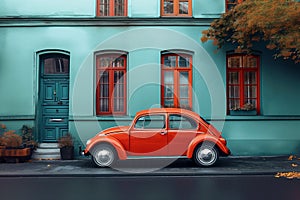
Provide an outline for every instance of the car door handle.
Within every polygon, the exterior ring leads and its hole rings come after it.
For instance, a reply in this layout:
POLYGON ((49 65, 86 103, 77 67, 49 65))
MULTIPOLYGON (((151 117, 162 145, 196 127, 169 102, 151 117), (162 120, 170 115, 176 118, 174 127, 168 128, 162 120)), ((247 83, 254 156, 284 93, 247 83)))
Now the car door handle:
POLYGON ((162 135, 166 135, 167 133, 167 131, 161 131, 160 134, 162 135))

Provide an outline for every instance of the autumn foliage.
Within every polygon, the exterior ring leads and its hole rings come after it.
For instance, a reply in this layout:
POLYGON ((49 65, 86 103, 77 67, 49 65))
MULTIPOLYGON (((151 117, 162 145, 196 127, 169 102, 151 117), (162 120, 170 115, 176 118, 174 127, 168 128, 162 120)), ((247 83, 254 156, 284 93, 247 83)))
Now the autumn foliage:
POLYGON ((282 57, 285 59, 293 59, 296 63, 300 62, 300 3, 296 0, 246 0, 237 5, 232 9, 223 14, 222 16, 211 23, 211 27, 207 30, 203 31, 201 41, 205 42, 208 40, 213 40, 215 45, 217 45, 219 49, 227 43, 235 44, 237 51, 251 51, 254 43, 263 41, 267 48, 275 51, 275 58, 282 57))
MULTIPOLYGON (((289 179, 293 179, 295 178, 300 179, 300 174, 299 169, 298 171, 286 172, 279 172, 274 176, 277 178, 279 178, 284 177, 289 179)), ((293 161, 292 165, 291 163, 291 168, 292 166, 295 170, 298 166, 298 164, 294 162, 296 161, 294 160, 299 161, 300 159, 300 158, 298 158, 294 155, 290 155, 288 159, 289 161, 293 161)))
POLYGON ((8 131, 4 133, 0 138, 0 143, 1 147, 2 145, 7 147, 9 148, 13 148, 20 147, 22 144, 22 137, 17 134, 13 131, 8 131))

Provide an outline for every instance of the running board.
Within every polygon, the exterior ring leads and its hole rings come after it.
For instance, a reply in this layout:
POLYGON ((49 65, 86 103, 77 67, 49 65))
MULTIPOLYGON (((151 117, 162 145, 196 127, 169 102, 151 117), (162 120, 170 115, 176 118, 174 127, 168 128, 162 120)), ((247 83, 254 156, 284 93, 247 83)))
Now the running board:
POLYGON ((187 156, 129 156, 126 158, 132 160, 139 159, 178 159, 187 158, 187 156))

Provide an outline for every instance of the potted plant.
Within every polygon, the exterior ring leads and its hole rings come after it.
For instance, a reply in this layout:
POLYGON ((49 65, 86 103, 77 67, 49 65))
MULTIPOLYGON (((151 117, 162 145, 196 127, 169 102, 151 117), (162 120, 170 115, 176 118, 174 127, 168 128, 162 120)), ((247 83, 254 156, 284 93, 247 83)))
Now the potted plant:
POLYGON ((0 162, 3 162, 4 160, 4 150, 5 148, 3 139, 2 134, 5 132, 6 128, 5 124, 0 124, 0 162))
POLYGON ((231 109, 230 110, 230 115, 237 116, 242 116, 253 115, 257 115, 257 113, 256 109, 254 105, 250 103, 247 103, 245 104, 241 107, 235 107, 231 109))
POLYGON ((21 129, 22 135, 23 146, 26 147, 27 147, 31 149, 31 155, 33 152, 37 147, 38 146, 36 141, 34 139, 33 132, 33 128, 30 127, 26 125, 23 125, 21 129))
POLYGON ((6 132, 5 131, 3 135, 2 134, 2 139, 1 141, 3 146, 4 146, 8 149, 14 149, 21 148, 22 146, 22 138, 21 136, 16 134, 15 131, 10 130, 6 132))
POLYGON ((73 139, 70 133, 67 133, 67 134, 61 137, 58 141, 60 150, 61 158, 63 160, 69 160, 74 159, 74 144, 73 139))
POLYGON ((0 140, 0 146, 1 146, 0 150, 0 154, 1 160, 3 160, 7 162, 23 162, 29 160, 31 157, 31 149, 29 148, 24 148, 22 145, 22 137, 11 130, 7 131, 3 131, 3 130, 7 129, 2 127, 2 132, 5 132, 1 135, 0 140))

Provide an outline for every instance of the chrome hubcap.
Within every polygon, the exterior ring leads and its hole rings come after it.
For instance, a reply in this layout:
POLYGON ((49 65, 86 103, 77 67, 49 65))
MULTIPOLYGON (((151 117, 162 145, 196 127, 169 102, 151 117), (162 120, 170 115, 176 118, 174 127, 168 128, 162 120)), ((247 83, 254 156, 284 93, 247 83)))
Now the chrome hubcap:
POLYGON ((104 166, 108 166, 112 163, 113 159, 113 153, 107 149, 103 149, 99 151, 98 151, 95 156, 96 160, 100 165, 104 166))
POLYGON ((208 165, 213 162, 214 162, 215 158, 216 160, 216 155, 212 149, 210 149, 204 148, 206 149, 201 149, 198 153, 198 158, 201 163, 208 165))

